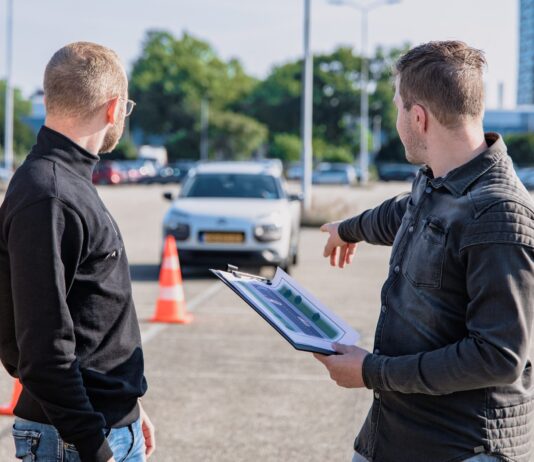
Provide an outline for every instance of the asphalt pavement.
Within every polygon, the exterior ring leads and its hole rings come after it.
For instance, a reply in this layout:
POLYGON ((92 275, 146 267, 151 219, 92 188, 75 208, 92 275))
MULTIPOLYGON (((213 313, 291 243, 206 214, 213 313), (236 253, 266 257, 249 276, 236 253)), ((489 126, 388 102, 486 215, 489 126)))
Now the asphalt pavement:
MULTIPOLYGON (((143 402, 157 429, 157 451, 151 460, 166 462, 250 461, 339 462, 351 460, 353 439, 368 411, 372 398, 371 391, 340 389, 332 382, 323 366, 308 353, 296 351, 230 290, 206 273, 187 274, 184 280, 187 307, 195 316, 191 325, 153 324, 147 321, 153 313, 158 292, 158 267, 161 244, 161 219, 169 204, 161 198, 162 193, 177 187, 139 186, 100 187, 100 194, 121 227, 131 266, 134 296, 142 333, 149 390, 143 402)), ((380 305, 379 292, 387 273, 388 248, 360 244, 354 263, 343 270, 331 268, 322 256, 325 237, 315 228, 303 228, 300 241, 300 262, 293 272, 293 276, 323 302, 361 333, 361 346, 370 350, 380 305)), ((392 183, 372 186, 364 190, 321 187, 314 190, 322 199, 343 197, 352 210, 361 209, 407 189, 407 183, 392 183)), ((0 461, 14 460, 11 434, 12 417, 0 417, 0 461)), ((0 374, 0 402, 9 400, 11 381, 3 370, 0 374)))

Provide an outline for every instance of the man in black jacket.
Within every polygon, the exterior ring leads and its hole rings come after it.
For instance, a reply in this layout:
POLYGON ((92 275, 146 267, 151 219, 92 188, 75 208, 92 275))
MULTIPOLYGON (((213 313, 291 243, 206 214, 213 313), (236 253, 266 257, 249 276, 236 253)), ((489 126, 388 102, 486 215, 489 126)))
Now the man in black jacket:
POLYGON ((78 42, 66 46, 55 53, 45 70, 44 87, 47 116, 36 143, 26 160, 13 177, 0 210, 0 359, 10 374, 20 379, 23 390, 14 412, 16 416, 13 432, 17 458, 40 461, 63 460, 90 462, 106 462, 115 460, 142 461, 154 451, 154 430, 138 399, 146 392, 140 334, 132 297, 128 263, 120 230, 92 184, 92 172, 99 159, 98 154, 112 151, 122 134, 125 119, 135 104, 127 98, 127 77, 118 57, 112 50, 92 43, 78 42))
POLYGON ((372 408, 356 440, 354 461, 398 462, 483 461, 531 461, 534 423, 534 382, 530 354, 534 309, 534 202, 517 177, 501 136, 483 132, 482 122, 484 95, 483 72, 485 61, 482 53, 458 41, 426 43, 409 51, 397 63, 395 103, 398 109, 397 128, 410 162, 423 165, 410 191, 346 221, 324 225, 322 230, 330 234, 324 254, 334 267, 350 263, 357 242, 392 246, 389 274, 381 293, 381 307, 372 354, 357 347, 338 346, 339 356, 319 357, 340 387, 366 387, 374 391, 372 408))

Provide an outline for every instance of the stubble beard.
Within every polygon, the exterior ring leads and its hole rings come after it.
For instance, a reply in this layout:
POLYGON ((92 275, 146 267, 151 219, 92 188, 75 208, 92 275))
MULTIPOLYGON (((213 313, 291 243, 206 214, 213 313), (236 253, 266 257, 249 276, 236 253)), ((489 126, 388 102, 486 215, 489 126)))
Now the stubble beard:
POLYGON ((410 164, 417 165, 426 164, 426 154, 427 148, 426 144, 423 139, 420 138, 410 126, 407 126, 406 129, 407 136, 405 142, 403 142, 405 149, 405 155, 407 160, 410 164))
POLYGON ((119 142, 123 132, 124 128, 124 117, 120 117, 120 120, 107 131, 104 138, 103 143, 99 151, 99 154, 104 154, 113 151, 119 142))

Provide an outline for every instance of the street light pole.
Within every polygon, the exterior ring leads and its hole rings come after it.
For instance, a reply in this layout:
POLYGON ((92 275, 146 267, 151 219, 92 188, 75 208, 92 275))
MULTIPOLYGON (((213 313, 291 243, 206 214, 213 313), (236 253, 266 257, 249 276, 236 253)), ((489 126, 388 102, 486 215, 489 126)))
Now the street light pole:
POLYGON ((302 152, 301 156, 303 167, 302 185, 303 199, 303 206, 305 211, 310 211, 312 202, 312 106, 313 62, 313 58, 310 49, 310 18, 311 0, 304 0, 304 59, 302 81, 301 114, 301 126, 302 152))
POLYGON ((367 53, 368 31, 368 13, 372 10, 382 5, 401 3, 401 0, 375 0, 374 2, 363 4, 360 2, 356 3, 350 0, 329 0, 330 4, 341 5, 346 5, 359 10, 361 14, 361 58, 362 62, 360 80, 360 89, 361 93, 360 106, 360 156, 361 184, 367 184, 369 177, 369 159, 368 144, 369 122, 368 85, 368 64, 367 53))
POLYGON ((368 26, 367 22, 368 12, 366 8, 362 8, 361 13, 361 54, 362 66, 360 78, 360 88, 361 94, 360 103, 360 112, 361 116, 360 123, 360 163, 361 175, 360 180, 362 184, 367 184, 369 179, 369 164, 368 141, 369 120, 368 93, 368 71, 367 52, 368 26))
POLYGON ((209 102, 207 98, 203 97, 201 101, 201 129, 200 152, 200 157, 203 162, 208 160, 209 147, 208 142, 209 113, 209 102))
POLYGON ((13 169, 13 124, 14 102, 14 96, 12 80, 12 59, 13 37, 13 0, 7 0, 7 13, 6 36, 6 70, 7 74, 6 78, 5 101, 5 115, 4 144, 4 166, 11 173, 13 169))

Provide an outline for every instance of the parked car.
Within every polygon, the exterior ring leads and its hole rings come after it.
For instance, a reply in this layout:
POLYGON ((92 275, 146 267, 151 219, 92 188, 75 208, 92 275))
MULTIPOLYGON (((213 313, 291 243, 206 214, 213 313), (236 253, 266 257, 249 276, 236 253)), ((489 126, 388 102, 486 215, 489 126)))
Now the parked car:
POLYGON ((114 185, 122 183, 127 182, 128 178, 127 173, 120 169, 118 162, 112 161, 104 161, 100 160, 96 165, 92 176, 92 180, 94 184, 103 185, 114 185))
POLYGON ((160 184, 181 183, 187 175, 190 170, 196 165, 196 161, 180 161, 172 163, 160 168, 154 176, 142 178, 140 182, 147 184, 151 184, 156 183, 160 184))
POLYGON ((183 185, 179 197, 175 199, 171 193, 165 193, 164 198, 174 201, 163 219, 163 236, 171 234, 176 238, 180 259, 184 266, 215 266, 233 264, 249 267, 280 266, 287 271, 292 265, 297 263, 300 223, 300 196, 288 194, 283 183, 281 173, 278 167, 257 162, 215 162, 197 165, 189 174, 183 185))
POLYGON ((356 182, 356 173, 355 169, 351 164, 345 163, 333 163, 323 162, 318 164, 314 172, 313 171, 312 182, 315 184, 340 184, 351 185, 356 182))
POLYGON ((302 179, 304 173, 303 170, 303 166, 301 162, 295 162, 290 164, 286 171, 286 178, 289 180, 298 180, 302 179))
POLYGON ((410 164, 406 163, 379 163, 377 167, 379 178, 384 181, 413 181, 417 175, 420 168, 420 166, 410 164))

